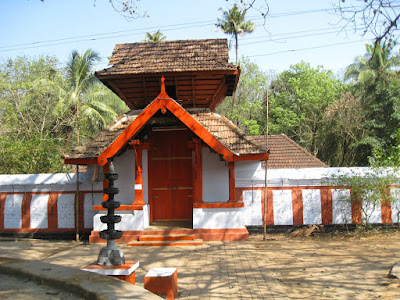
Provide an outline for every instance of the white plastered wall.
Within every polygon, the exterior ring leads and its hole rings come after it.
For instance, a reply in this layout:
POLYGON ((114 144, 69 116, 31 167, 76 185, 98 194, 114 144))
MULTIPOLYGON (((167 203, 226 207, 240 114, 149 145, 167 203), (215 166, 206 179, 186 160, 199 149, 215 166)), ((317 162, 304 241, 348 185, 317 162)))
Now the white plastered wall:
MULTIPOLYGON (((125 210, 116 211, 116 215, 121 215, 121 222, 115 224, 116 230, 129 231, 139 231, 143 230, 149 226, 149 206, 145 205, 142 210, 131 210, 123 211, 125 210)), ((102 211, 95 214, 93 221, 93 231, 99 231, 107 229, 107 224, 101 222, 100 217, 106 215, 106 211, 102 211)))
POLYGON ((245 228, 244 221, 243 208, 194 208, 193 211, 193 229, 232 229, 245 228))
POLYGON ((129 205, 133 203, 135 195, 135 155, 133 150, 126 150, 121 156, 114 158, 114 165, 115 171, 118 175, 118 179, 113 183, 119 189, 119 193, 115 195, 114 199, 122 204, 129 205))
POLYGON ((213 152, 207 147, 202 147, 202 167, 203 201, 206 203, 221 203, 229 201, 229 169, 227 164, 225 161, 221 161, 219 155, 213 152))

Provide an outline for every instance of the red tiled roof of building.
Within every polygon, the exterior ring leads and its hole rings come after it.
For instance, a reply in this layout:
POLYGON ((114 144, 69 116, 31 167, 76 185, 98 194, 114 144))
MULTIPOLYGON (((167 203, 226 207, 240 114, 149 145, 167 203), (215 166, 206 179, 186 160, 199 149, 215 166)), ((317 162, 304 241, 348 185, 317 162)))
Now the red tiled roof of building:
MULTIPOLYGON (((254 142, 245 136, 243 132, 227 118, 213 112, 208 109, 187 109, 186 111, 201 125, 217 139, 221 143, 228 149, 235 154, 239 155, 248 154, 260 154, 266 152, 265 147, 254 142)), ((108 148, 124 131, 130 124, 132 124, 143 110, 134 110, 119 117, 105 129, 87 140, 82 145, 75 148, 63 156, 67 159, 87 159, 96 158, 108 148)))
POLYGON ((171 72, 192 72, 205 71, 228 70, 236 70, 238 67, 228 62, 229 52, 228 44, 226 39, 207 39, 203 40, 189 40, 167 41, 154 43, 148 42, 136 43, 116 44, 109 62, 110 67, 96 72, 97 76, 136 74, 152 73, 153 74, 171 72))
MULTIPOLYGON (((287 136, 284 134, 277 135, 268 135, 268 141, 270 152, 268 163, 268 168, 276 169, 285 168, 312 168, 329 167, 329 166, 310 153, 287 136)), ((258 136, 247 136, 247 138, 256 143, 260 145, 265 147, 266 143, 266 135, 260 135, 258 136)))

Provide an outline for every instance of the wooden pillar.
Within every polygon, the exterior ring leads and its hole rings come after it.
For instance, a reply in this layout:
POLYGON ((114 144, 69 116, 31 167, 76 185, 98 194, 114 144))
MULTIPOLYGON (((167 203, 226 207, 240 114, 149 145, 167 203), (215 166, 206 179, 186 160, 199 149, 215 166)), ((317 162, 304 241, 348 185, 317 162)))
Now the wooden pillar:
POLYGON ((133 205, 145 205, 144 201, 143 200, 143 183, 142 152, 142 143, 138 141, 133 141, 132 143, 134 147, 135 157, 135 199, 133 203, 133 205))
POLYGON ((229 198, 228 202, 236 202, 236 198, 235 175, 235 168, 234 163, 235 162, 231 161, 229 163, 228 161, 229 173, 229 198))
POLYGON ((200 139, 193 139, 194 148, 192 157, 193 179, 193 203, 203 203, 202 184, 202 143, 200 139))

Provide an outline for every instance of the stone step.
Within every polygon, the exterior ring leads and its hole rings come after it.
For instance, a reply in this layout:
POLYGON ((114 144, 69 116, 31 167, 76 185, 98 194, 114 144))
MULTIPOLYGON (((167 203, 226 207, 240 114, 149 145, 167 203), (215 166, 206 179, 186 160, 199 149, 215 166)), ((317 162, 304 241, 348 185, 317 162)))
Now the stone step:
POLYGON ((130 246, 199 246, 203 245, 203 240, 199 239, 194 239, 196 240, 187 240, 167 241, 132 241, 127 245, 130 246))
POLYGON ((195 240, 195 236, 193 234, 189 234, 187 235, 142 235, 139 237, 139 241, 170 241, 189 240, 195 240))

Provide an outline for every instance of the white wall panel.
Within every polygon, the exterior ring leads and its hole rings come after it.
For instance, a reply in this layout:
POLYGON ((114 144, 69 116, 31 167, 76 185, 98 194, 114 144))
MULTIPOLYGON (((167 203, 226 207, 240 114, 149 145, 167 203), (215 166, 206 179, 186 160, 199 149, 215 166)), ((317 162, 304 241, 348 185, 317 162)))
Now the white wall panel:
POLYGON ((37 194, 32 196, 30 208, 30 227, 32 228, 43 229, 48 228, 48 208, 49 194, 37 194))
POLYGON ((229 169, 227 164, 225 161, 221 161, 219 155, 212 152, 207 148, 203 146, 202 151, 202 167, 203 201, 206 203, 210 203, 227 202, 229 199, 229 169))
POLYGON ((400 188, 391 188, 390 191, 391 195, 394 199, 392 200, 394 200, 391 204, 391 216, 392 222, 400 222, 400 188))
POLYGON ((259 190, 246 190, 244 191, 243 192, 243 201, 245 206, 243 210, 244 218, 245 225, 262 225, 262 218, 261 191, 259 190))
POLYGON ((274 221, 274 225, 293 225, 293 212, 292 191, 290 190, 272 190, 273 202, 273 209, 274 221))
POLYGON ((22 203, 24 195, 25 194, 11 194, 7 195, 5 200, 4 215, 4 228, 11 229, 15 228, 17 229, 22 227, 22 203))
MULTIPOLYGON (((376 223, 382 223, 381 206, 380 202, 375 204, 375 203, 368 202, 363 200, 362 205, 362 215, 363 221, 367 220, 369 224, 376 223)), ((364 199, 368 197, 380 197, 380 193, 378 192, 374 192, 368 191, 369 192, 365 192, 362 194, 362 198, 364 199), (376 195, 376 193, 379 193, 379 195, 376 195)))
POLYGON ((93 228, 93 218, 96 213, 97 212, 93 210, 93 206, 97 205, 101 205, 103 200, 103 194, 101 193, 86 193, 84 199, 84 228, 93 228))
POLYGON ((75 199, 75 194, 62 194, 58 196, 57 206, 58 222, 58 228, 74 228, 75 226, 75 207, 74 203, 75 199))
POLYGON ((321 197, 320 190, 318 189, 304 189, 303 191, 302 189, 303 205, 303 222, 305 225, 314 224, 322 224, 321 203, 321 197))
POLYGON ((120 156, 115 159, 114 162, 115 171, 118 175, 118 179, 114 183, 115 187, 119 188, 119 193, 115 195, 114 199, 122 204, 130 205, 134 202, 135 190, 135 155, 133 150, 128 150, 120 156))
POLYGON ((333 189, 332 192, 332 214, 333 218, 332 220, 333 224, 350 224, 352 221, 351 203, 350 198, 350 190, 346 189, 333 189))

